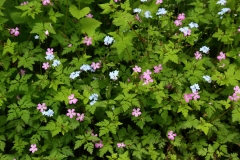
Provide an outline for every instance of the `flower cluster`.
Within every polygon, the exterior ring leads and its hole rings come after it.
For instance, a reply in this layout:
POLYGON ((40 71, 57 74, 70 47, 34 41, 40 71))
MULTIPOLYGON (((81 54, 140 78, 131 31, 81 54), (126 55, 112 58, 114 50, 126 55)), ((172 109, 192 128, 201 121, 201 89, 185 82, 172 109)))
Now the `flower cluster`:
POLYGON ((43 111, 42 114, 43 115, 50 117, 52 117, 54 113, 54 111, 50 109, 47 110, 49 111, 43 111))
POLYGON ((114 42, 116 41, 112 38, 114 37, 106 36, 104 39, 104 43, 105 45, 109 45, 113 43, 114 42))
MULTIPOLYGON (((55 49, 52 48, 47 48, 45 59, 48 60, 52 61, 52 59, 53 61, 52 66, 55 67, 61 64, 61 62, 60 61, 55 59, 56 60, 53 60, 55 57, 53 54, 53 50, 55 49)), ((42 69, 43 67, 46 71, 50 66, 49 62, 45 62, 46 63, 43 63, 42 69)))
POLYGON ((120 71, 115 70, 115 71, 109 73, 110 79, 115 80, 117 80, 119 72, 120 71))
POLYGON ((46 104, 44 103, 40 104, 39 103, 37 109, 41 112, 43 113, 41 114, 49 117, 52 117, 54 113, 54 111, 50 109, 47 110, 49 111, 45 111, 47 108, 46 104))
POLYGON ((42 0, 42 4, 45 5, 47 5, 51 3, 50 0, 42 0))
POLYGON ((75 71, 77 72, 73 72, 70 74, 70 78, 73 79, 74 79, 79 76, 81 72, 79 71, 75 71))
POLYGON ((200 52, 201 51, 206 54, 208 54, 209 50, 210 50, 209 47, 205 46, 204 46, 200 48, 200 52))
POLYGON ((88 47, 91 43, 92 45, 92 38, 90 37, 85 36, 84 39, 83 43, 87 45, 88 47))
POLYGON ((18 36, 20 34, 19 29, 17 26, 15 29, 13 28, 10 29, 10 34, 16 36, 18 36))
POLYGON ((226 54, 222 52, 220 52, 220 53, 217 57, 217 58, 220 62, 222 59, 226 59, 226 54))
POLYGON ((177 20, 174 21, 174 23, 177 27, 178 26, 182 25, 182 20, 186 19, 185 18, 185 14, 184 13, 180 13, 182 14, 179 14, 177 20))
POLYGON ((203 76, 204 80, 208 82, 209 83, 211 83, 211 77, 207 75, 203 76))
POLYGON ((75 109, 68 109, 68 113, 66 115, 70 117, 70 118, 74 118, 72 117, 77 116, 76 120, 78 121, 78 119, 81 123, 83 121, 85 116, 84 113, 80 114, 82 113, 77 113, 76 114, 75 109))
POLYGON ((30 2, 27 1, 25 2, 23 2, 19 5, 21 6, 26 5, 30 2))
POLYGON ((126 147, 126 146, 123 142, 121 143, 117 143, 117 147, 120 148, 126 147))
POLYGON ((197 50, 194 54, 196 59, 202 59, 202 54, 198 51, 197 50))
POLYGON ((132 115, 136 117, 139 117, 137 116, 141 115, 140 108, 135 109, 135 107, 132 112, 132 115))
POLYGON ((102 140, 101 140, 97 143, 95 143, 95 148, 102 148, 103 147, 102 140))
POLYGON ((238 99, 240 99, 239 93, 240 95, 240 90, 239 86, 235 86, 234 89, 235 93, 234 91, 233 95, 228 97, 230 100, 234 101, 238 101, 238 99))
POLYGON ((198 28, 198 24, 193 22, 189 23, 190 28, 198 28))
POLYGON ((69 104, 76 104, 78 100, 79 99, 74 98, 74 94, 70 94, 72 95, 68 96, 69 102, 69 104))
POLYGON ((90 104, 90 105, 94 105, 98 99, 98 94, 94 93, 95 94, 90 95, 89 100, 91 101, 90 104))
POLYGON ((225 5, 226 4, 226 0, 220 0, 215 4, 225 5))
POLYGON ((199 89, 200 91, 200 88, 198 84, 195 84, 189 87, 191 88, 193 93, 198 91, 199 89))
POLYGON ((151 77, 152 72, 149 70, 148 70, 144 72, 141 78, 145 80, 144 81, 143 85, 150 83, 148 82, 153 82, 153 79, 151 77))
POLYGON ((184 27, 179 29, 184 35, 185 36, 191 35, 191 31, 188 27, 184 27))
POLYGON ((32 144, 29 150, 30 151, 33 153, 37 151, 38 149, 36 146, 36 144, 32 144))
POLYGON ((168 133, 168 137, 170 140, 174 140, 174 138, 178 135, 175 133, 172 132, 174 131, 169 131, 168 133))
POLYGON ((156 14, 157 15, 165 15, 167 12, 168 11, 164 8, 159 8, 156 14))
POLYGON ((160 4, 164 2, 161 0, 156 0, 156 4, 160 4))
POLYGON ((162 69, 162 65, 160 63, 158 66, 154 66, 154 73, 159 73, 162 69))
POLYGON ((219 14, 221 19, 224 18, 222 16, 226 13, 231 11, 230 8, 222 8, 220 12, 218 12, 218 16, 219 14))

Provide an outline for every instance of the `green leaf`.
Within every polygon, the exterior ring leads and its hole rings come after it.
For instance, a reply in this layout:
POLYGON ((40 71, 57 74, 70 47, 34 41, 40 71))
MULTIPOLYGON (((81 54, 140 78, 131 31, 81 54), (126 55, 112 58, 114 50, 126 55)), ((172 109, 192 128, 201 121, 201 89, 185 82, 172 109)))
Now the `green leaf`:
POLYGON ((9 53, 14 54, 14 50, 15 46, 17 43, 18 42, 12 42, 10 41, 12 40, 8 39, 6 44, 4 44, 3 55, 6 55, 4 54, 9 53))
POLYGON ((12 20, 13 20, 15 24, 20 24, 25 22, 25 17, 21 17, 22 12, 12 12, 14 13, 10 13, 12 14, 10 15, 12 20))
POLYGON ((236 122, 236 121, 240 122, 240 109, 238 108, 234 108, 234 110, 232 112, 232 122, 236 122))
POLYGON ((96 28, 98 28, 101 24, 102 23, 97 20, 90 18, 83 18, 79 21, 81 25, 80 29, 81 27, 81 32, 85 34, 85 33, 91 36, 93 36, 95 32, 96 28))
POLYGON ((21 118, 27 125, 30 117, 30 112, 26 110, 22 110, 21 112, 22 116, 21 114, 21 118))
POLYGON ((69 12, 71 13, 73 17, 77 18, 78 20, 83 17, 87 15, 90 11, 90 8, 88 7, 86 7, 80 10, 74 5, 71 5, 69 8, 69 12))
POLYGON ((49 18, 55 23, 56 23, 58 17, 62 17, 64 15, 58 12, 54 12, 53 8, 51 8, 48 14, 49 14, 49 18))
POLYGON ((92 154, 94 146, 94 144, 90 142, 84 145, 84 149, 88 149, 86 150, 91 154, 92 154))

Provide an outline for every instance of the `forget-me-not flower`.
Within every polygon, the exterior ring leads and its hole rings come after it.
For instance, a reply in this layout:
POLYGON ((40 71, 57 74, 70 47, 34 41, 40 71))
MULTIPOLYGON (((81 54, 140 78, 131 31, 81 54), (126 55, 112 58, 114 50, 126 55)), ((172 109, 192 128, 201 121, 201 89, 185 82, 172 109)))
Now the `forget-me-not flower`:
POLYGON ((200 90, 200 88, 198 84, 195 84, 189 87, 191 88, 193 93, 198 92, 196 91, 200 90))
POLYGON ((159 8, 156 14, 157 15, 163 15, 167 13, 167 9, 166 11, 165 8, 159 8))
POLYGON ((47 56, 45 56, 45 59, 48 60, 53 60, 54 59, 54 55, 52 54, 47 54, 47 56))
POLYGON ((150 11, 147 11, 144 13, 146 18, 152 18, 151 13, 150 11))
POLYGON ((209 47, 205 46, 204 46, 200 48, 200 52, 201 50, 202 52, 207 54, 209 51, 210 50, 209 47))
POLYGON ((132 10, 134 11, 132 12, 136 13, 140 13, 142 10, 140 8, 136 8, 132 10))
POLYGON ((117 80, 117 78, 119 71, 115 70, 115 71, 109 73, 110 79, 117 80))
POLYGON ((211 83, 211 77, 207 75, 203 76, 204 80, 208 82, 209 83, 211 83))
POLYGON ((57 66, 61 64, 62 63, 58 60, 54 60, 52 66, 56 67, 57 66))
POLYGON ((192 23, 189 23, 190 28, 198 28, 198 24, 196 23, 190 22, 192 23))
POLYGON ((73 72, 70 74, 70 78, 73 79, 74 79, 80 75, 80 71, 75 71, 77 72, 73 72))
POLYGON ((113 44, 111 43, 115 41, 114 40, 113 37, 107 36, 104 38, 104 44, 106 45, 113 44))

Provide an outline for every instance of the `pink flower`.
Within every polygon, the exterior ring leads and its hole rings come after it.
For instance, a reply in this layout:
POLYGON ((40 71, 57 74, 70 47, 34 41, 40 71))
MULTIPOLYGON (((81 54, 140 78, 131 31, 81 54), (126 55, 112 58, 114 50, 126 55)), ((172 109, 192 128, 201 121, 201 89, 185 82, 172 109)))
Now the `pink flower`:
POLYGON ((240 32, 240 28, 238 28, 238 32, 240 32))
POLYGON ((192 94, 184 94, 184 98, 187 103, 191 100, 192 100, 192 99, 194 95, 192 94))
POLYGON ((200 98, 200 94, 199 96, 198 92, 194 92, 193 95, 193 99, 196 100, 200 98))
POLYGON ((68 47, 72 47, 72 44, 68 44, 68 47))
POLYGON ((42 4, 45 5, 46 5, 50 4, 50 0, 42 0, 42 4))
POLYGON ((239 93, 240 95, 240 90, 239 86, 236 86, 234 87, 235 93, 239 93))
POLYGON ((69 104, 76 104, 78 100, 79 99, 74 98, 74 94, 70 94, 72 95, 68 96, 69 102, 69 104))
POLYGON ((184 36, 192 35, 191 34, 191 30, 189 29, 188 28, 187 32, 184 32, 184 36))
POLYGON ((49 33, 47 29, 45 32, 46 37, 47 36, 49 36, 49 33))
POLYGON ((225 53, 221 52, 220 53, 219 57, 218 55, 217 58, 220 62, 222 59, 226 59, 226 57, 225 53))
POLYGON ((96 62, 92 62, 91 67, 95 70, 99 68, 100 68, 100 64, 101 65, 99 62, 95 63, 96 62))
POLYGON ((137 116, 141 115, 140 108, 135 109, 135 107, 132 112, 132 115, 136 117, 139 117, 137 116))
POLYGON ((26 71, 22 69, 20 69, 20 74, 21 76, 25 75, 25 73, 26 71))
POLYGON ((80 114, 81 113, 77 113, 77 117, 76 120, 79 120, 81 123, 84 119, 84 113, 80 114))
POLYGON ((196 59, 202 59, 202 54, 198 51, 194 54, 196 59))
POLYGON ((53 53, 53 48, 47 48, 46 56, 47 55, 52 55, 53 53))
POLYGON ((114 0, 114 2, 118 2, 119 1, 120 2, 122 0, 114 0))
POLYGON ((135 66, 135 68, 133 68, 134 72, 139 72, 140 74, 141 70, 141 67, 135 66))
POLYGON ((84 42, 82 42, 88 46, 91 44, 92 44, 92 38, 90 36, 89 39, 86 35, 84 38, 84 42))
POLYGON ((39 103, 37 109, 41 112, 45 111, 47 108, 46 104, 44 102, 42 105, 40 104, 39 103))
POLYGON ((164 2, 161 0, 156 0, 156 4, 160 4, 164 2))
POLYGON ((36 146, 36 144, 32 144, 30 149, 28 150, 31 151, 33 153, 37 151, 38 149, 36 146))
POLYGON ((25 5, 29 4, 28 3, 28 1, 21 3, 20 6, 25 5))
POLYGON ((120 148, 126 147, 126 146, 123 142, 121 143, 117 143, 117 147, 120 148))
POLYGON ((75 109, 68 109, 67 117, 68 116, 71 118, 73 118, 73 116, 76 116, 75 109))
POLYGON ((42 69, 43 67, 46 71, 50 66, 49 65, 49 62, 45 62, 47 63, 43 63, 42 69))
POLYGON ((177 27, 178 26, 182 25, 182 24, 181 20, 175 20, 174 23, 177 27))
POLYGON ((184 20, 185 19, 185 15, 186 14, 182 13, 178 15, 178 20, 184 20))
POLYGON ((95 148, 102 148, 103 146, 102 141, 101 139, 99 143, 95 143, 95 148))
POLYGON ((142 21, 139 16, 140 15, 136 14, 135 17, 136 20, 140 22, 142 22, 142 21))
POLYGON ((10 30, 10 34, 16 36, 18 36, 20 34, 19 29, 17 26, 14 30, 13 28, 11 29, 10 30))
POLYGON ((86 15, 87 18, 92 18, 93 16, 93 15, 89 13, 89 14, 86 15))
POLYGON ((159 73, 162 69, 162 65, 160 63, 158 66, 154 66, 154 73, 159 73))
POLYGON ((173 131, 169 131, 168 133, 168 137, 170 140, 174 140, 175 136, 176 136, 178 135, 174 133, 173 135, 173 131))

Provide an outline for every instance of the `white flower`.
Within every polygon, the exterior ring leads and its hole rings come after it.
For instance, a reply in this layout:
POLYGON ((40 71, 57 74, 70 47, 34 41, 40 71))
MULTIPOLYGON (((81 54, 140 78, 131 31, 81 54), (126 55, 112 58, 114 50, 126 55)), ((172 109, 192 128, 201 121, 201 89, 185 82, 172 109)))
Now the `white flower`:
POLYGON ((198 84, 195 84, 189 87, 191 88, 193 93, 198 92, 196 91, 200 90, 200 88, 198 84))
POLYGON ((218 15, 222 15, 226 13, 226 12, 230 12, 231 11, 230 8, 222 8, 222 9, 219 13, 218 11, 218 15))
POLYGON ((136 8, 132 10, 134 11, 132 12, 136 13, 140 13, 142 10, 140 8, 136 8))
POLYGON ((117 78, 119 71, 115 70, 115 71, 109 73, 110 79, 117 80, 117 78))
POLYGON ((204 80, 208 82, 209 83, 211 83, 211 77, 207 75, 203 76, 204 80))
POLYGON ((142 2, 147 2, 147 0, 139 0, 142 2))
POLYGON ((182 27, 184 28, 180 28, 179 30, 186 35, 187 35, 190 29, 187 27, 182 27))
POLYGON ((53 60, 54 59, 54 55, 52 54, 47 54, 47 56, 45 56, 45 59, 48 60, 53 60))
POLYGON ((81 66, 80 69, 81 70, 85 71, 85 72, 92 69, 90 65, 86 64, 85 64, 81 66))
POLYGON ((226 0, 220 0, 215 4, 219 4, 224 5, 226 4, 226 0))
POLYGON ((189 23, 190 28, 198 28, 198 24, 196 23, 191 22, 190 25, 189 23))
POLYGON ((70 78, 73 79, 74 79, 80 75, 80 71, 75 71, 77 72, 73 72, 70 74, 70 78))
POLYGON ((107 36, 104 38, 104 44, 106 45, 113 44, 111 43, 115 41, 114 40, 113 37, 107 36))
POLYGON ((95 93, 91 95, 90 94, 89 100, 91 100, 90 105, 94 105, 98 99, 98 95, 95 93))
POLYGON ((47 115, 45 116, 52 117, 54 113, 54 111, 53 110, 49 109, 48 111, 44 111, 43 110, 42 115, 47 115))
POLYGON ((167 13, 168 12, 164 9, 166 8, 159 8, 157 13, 155 14, 158 15, 163 15, 167 13))
POLYGON ((209 51, 210 50, 209 47, 205 46, 204 46, 200 48, 200 52, 201 50, 202 52, 207 54, 209 51))
POLYGON ((61 64, 62 63, 58 60, 54 60, 52 66, 56 67, 57 66, 61 64))
POLYGON ((37 35, 36 34, 34 38, 36 39, 39 39, 39 36, 37 35))
POLYGON ((151 13, 150 11, 147 11, 144 13, 146 18, 152 18, 151 13))

